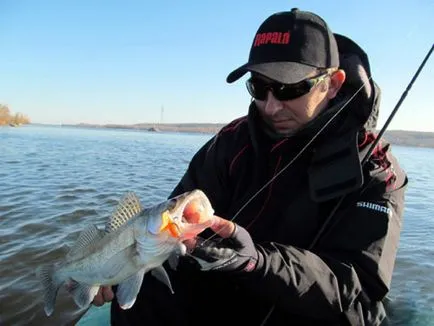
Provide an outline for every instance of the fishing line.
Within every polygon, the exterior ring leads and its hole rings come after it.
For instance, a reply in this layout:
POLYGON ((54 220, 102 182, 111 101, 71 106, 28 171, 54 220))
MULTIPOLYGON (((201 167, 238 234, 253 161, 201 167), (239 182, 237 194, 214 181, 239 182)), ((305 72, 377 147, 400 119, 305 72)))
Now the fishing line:
MULTIPOLYGON (((255 193, 249 198, 246 202, 234 215, 229 221, 233 222, 244 209, 268 186, 289 167, 295 162, 297 158, 301 156, 307 149, 315 140, 327 127, 347 106, 361 90, 365 87, 366 83, 369 83, 372 78, 371 75, 367 81, 362 84, 355 92, 330 118, 312 137, 300 151, 295 155, 293 159, 289 162, 278 172, 268 181, 255 193)), ((218 234, 214 234, 203 241, 205 242, 210 240, 218 234)))
MULTIPOLYGON (((230 220, 233 222, 244 209, 268 186, 300 157, 315 140, 327 127, 347 106, 354 98, 372 79, 372 75, 368 77, 368 78, 343 105, 337 112, 333 114, 330 118, 310 140, 306 144, 289 163, 288 163, 256 192, 245 203, 234 215, 230 220)), ((407 87, 402 94, 400 99, 391 113, 365 156, 362 160, 361 165, 363 166, 367 161, 390 123, 406 97, 410 89, 422 70, 429 58, 432 52, 433 52, 434 44, 433 44, 407 87)), ((323 224, 317 235, 312 242, 309 248, 312 248, 324 231, 337 209, 340 205, 345 197, 344 195, 339 201, 323 224)), ((214 234, 203 241, 205 242, 210 240, 218 234, 214 234)))
MULTIPOLYGON (((323 125, 317 133, 313 135, 313 136, 300 151, 296 154, 292 160, 288 163, 277 173, 268 181, 241 207, 230 221, 233 221, 250 202, 256 197, 269 185, 280 175, 300 157, 315 140, 326 128, 339 114, 365 86, 365 82, 343 105, 336 113, 332 115, 328 121, 323 125)), ((367 82, 369 82, 372 77, 369 77, 367 82)))

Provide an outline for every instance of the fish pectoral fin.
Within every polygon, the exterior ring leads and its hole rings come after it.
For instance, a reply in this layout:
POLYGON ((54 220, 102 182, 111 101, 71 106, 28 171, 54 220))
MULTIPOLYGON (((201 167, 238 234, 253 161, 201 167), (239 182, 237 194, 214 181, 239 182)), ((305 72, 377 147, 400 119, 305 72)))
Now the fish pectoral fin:
POLYGON ((147 270, 143 268, 138 272, 125 280, 119 284, 116 293, 117 300, 121 308, 125 310, 131 308, 134 304, 139 291, 142 284, 144 275, 147 270))
POLYGON ((168 261, 169 265, 172 269, 176 271, 177 269, 177 268, 179 261, 179 256, 175 254, 173 254, 169 256, 168 261))
POLYGON ((164 268, 165 267, 160 266, 153 269, 152 268, 151 275, 152 275, 158 280, 167 286, 170 290, 173 295, 174 293, 168 274, 164 268))
POLYGON ((75 281, 73 282, 72 282, 70 286, 69 291, 72 295, 75 303, 81 308, 85 308, 88 307, 93 300, 96 295, 97 294, 100 287, 99 286, 83 284, 75 281))

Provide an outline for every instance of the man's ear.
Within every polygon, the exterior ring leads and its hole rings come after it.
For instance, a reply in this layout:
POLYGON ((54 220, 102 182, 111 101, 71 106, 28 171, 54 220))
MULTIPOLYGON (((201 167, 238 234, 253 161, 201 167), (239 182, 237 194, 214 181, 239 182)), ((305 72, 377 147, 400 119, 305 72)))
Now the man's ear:
POLYGON ((327 97, 330 99, 334 98, 342 86, 345 81, 346 77, 345 71, 341 69, 339 69, 330 76, 330 82, 329 84, 327 97))

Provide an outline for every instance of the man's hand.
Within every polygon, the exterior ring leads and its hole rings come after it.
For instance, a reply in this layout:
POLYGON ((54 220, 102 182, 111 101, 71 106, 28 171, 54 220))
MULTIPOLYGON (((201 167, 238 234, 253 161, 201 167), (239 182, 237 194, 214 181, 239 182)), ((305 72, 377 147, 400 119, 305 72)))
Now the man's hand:
POLYGON ((221 241, 205 240, 198 241, 189 255, 200 265, 200 269, 204 271, 239 272, 248 272, 253 271, 256 267, 258 259, 258 252, 247 230, 242 227, 220 217, 216 217, 217 222, 210 228, 222 237, 221 241))
POLYGON ((93 305, 97 306, 101 306, 108 302, 112 301, 114 297, 114 294, 111 286, 101 286, 97 294, 92 302, 93 305))

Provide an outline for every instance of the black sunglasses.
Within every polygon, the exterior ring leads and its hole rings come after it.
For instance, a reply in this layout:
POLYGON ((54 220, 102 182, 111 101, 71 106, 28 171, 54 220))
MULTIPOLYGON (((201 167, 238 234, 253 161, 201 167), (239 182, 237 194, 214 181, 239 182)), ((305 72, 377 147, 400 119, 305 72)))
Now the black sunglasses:
POLYGON ((263 101, 267 99, 268 90, 270 90, 276 99, 280 101, 285 101, 295 99, 304 95, 310 92, 312 88, 327 77, 330 73, 325 73, 318 76, 309 79, 303 80, 297 83, 293 84, 285 84, 277 82, 268 82, 258 78, 252 77, 247 80, 246 84, 248 91, 253 98, 263 101))

